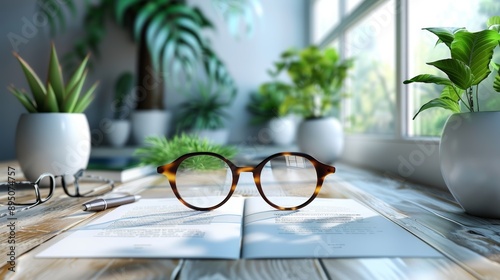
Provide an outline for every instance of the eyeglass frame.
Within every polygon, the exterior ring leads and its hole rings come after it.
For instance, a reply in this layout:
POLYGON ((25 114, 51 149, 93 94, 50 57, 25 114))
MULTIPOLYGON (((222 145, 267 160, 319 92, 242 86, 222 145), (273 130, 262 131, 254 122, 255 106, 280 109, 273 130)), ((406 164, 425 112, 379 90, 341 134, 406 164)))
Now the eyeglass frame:
MULTIPOLYGON (((88 174, 84 176, 85 169, 79 169, 76 173, 72 175, 74 179, 75 194, 71 194, 68 190, 65 178, 66 176, 70 176, 69 174, 61 175, 54 175, 50 173, 42 173, 35 182, 27 181, 19 181, 14 184, 21 185, 32 185, 34 188, 36 199, 34 203, 21 203, 13 202, 12 204, 16 206, 28 206, 21 210, 26 210, 32 208, 49 200, 53 195, 55 191, 56 185, 56 179, 61 177, 61 182, 62 188, 66 195, 70 197, 92 197, 97 196, 105 194, 104 193, 100 193, 93 195, 88 195, 86 194, 93 192, 91 191, 85 194, 81 194, 78 182, 80 178, 88 178, 97 179, 106 183, 110 185, 110 190, 105 193, 110 192, 114 189, 114 181, 100 176, 88 175, 88 174), (49 177, 50 183, 49 190, 49 194, 44 198, 41 197, 40 190, 40 183, 45 177, 49 177)), ((0 186, 5 185, 12 186, 12 183, 0 183, 0 186)))
POLYGON ((326 176, 336 172, 336 168, 332 166, 323 163, 308 154, 299 152, 284 152, 276 153, 267 157, 254 167, 250 166, 237 166, 228 159, 221 155, 211 152, 195 152, 182 155, 172 162, 157 167, 157 173, 162 174, 167 178, 174 194, 179 201, 184 205, 192 209, 200 211, 211 211, 225 204, 231 197, 236 189, 240 174, 243 172, 251 172, 253 176, 254 182, 261 197, 272 207, 279 210, 297 210, 306 206, 312 202, 318 195, 322 186, 326 176), (179 193, 176 183, 176 173, 181 163, 185 160, 191 157, 205 155, 212 156, 224 161, 230 169, 232 173, 232 180, 231 187, 226 197, 219 203, 210 207, 199 207, 190 204, 183 199, 179 193), (288 207, 279 206, 270 201, 265 195, 261 185, 261 173, 265 165, 271 160, 280 156, 299 156, 308 159, 315 168, 317 177, 316 186, 312 196, 306 201, 298 206, 288 207))

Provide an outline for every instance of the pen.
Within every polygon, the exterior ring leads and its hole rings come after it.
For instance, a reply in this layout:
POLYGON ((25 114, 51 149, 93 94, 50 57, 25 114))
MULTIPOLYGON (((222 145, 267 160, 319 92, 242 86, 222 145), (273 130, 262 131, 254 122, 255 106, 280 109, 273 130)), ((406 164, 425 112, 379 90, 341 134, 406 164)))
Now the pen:
POLYGON ((131 195, 127 196, 114 198, 109 198, 105 199, 101 198, 90 201, 83 204, 82 205, 82 209, 85 211, 100 211, 105 210, 108 208, 114 207, 126 204, 132 203, 140 199, 142 197, 139 195, 131 195))

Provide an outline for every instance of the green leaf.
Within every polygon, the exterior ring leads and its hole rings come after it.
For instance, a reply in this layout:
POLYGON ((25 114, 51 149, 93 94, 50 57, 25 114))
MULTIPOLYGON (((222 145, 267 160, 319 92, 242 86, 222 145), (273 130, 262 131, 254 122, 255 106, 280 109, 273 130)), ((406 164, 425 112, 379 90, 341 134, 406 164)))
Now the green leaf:
POLYGON ((42 110, 46 112, 59 112, 59 109, 56 97, 56 95, 53 89, 51 84, 49 83, 47 87, 47 94, 43 105, 42 106, 42 110))
POLYGON ((161 7, 155 2, 148 2, 145 6, 140 8, 137 12, 137 15, 134 22, 134 35, 135 41, 139 42, 141 39, 142 33, 144 29, 148 22, 161 7))
POLYGON ((19 62, 20 62, 21 66, 29 85, 32 94, 37 105, 38 104, 43 104, 44 100, 45 100, 46 90, 43 84, 40 79, 32 68, 16 53, 14 53, 14 55, 19 62))
POLYGON ((174 4, 167 8, 165 11, 169 16, 177 18, 187 17, 193 19, 196 23, 198 25, 203 25, 203 20, 200 16, 196 9, 183 4, 174 4))
POLYGON ((497 74, 495 76, 494 80, 493 87, 496 92, 500 92, 500 65, 495 63, 496 68, 497 70, 497 74))
POLYGON ((419 110, 414 116, 413 119, 415 119, 421 112, 431 108, 435 108, 437 107, 446 109, 456 113, 460 112, 459 103, 451 99, 444 97, 440 97, 438 98, 433 99, 422 106, 419 110))
POLYGON ((32 113, 36 113, 37 111, 36 105, 33 102, 29 97, 26 92, 18 90, 12 86, 9 86, 8 89, 21 103, 27 110, 28 112, 32 113))
POLYGON ((404 84, 414 83, 412 82, 428 83, 432 83, 440 85, 452 85, 453 83, 448 79, 433 75, 429 74, 420 74, 422 75, 418 75, 411 79, 403 81, 404 84))
POLYGON ((77 102, 73 111, 75 113, 81 113, 85 111, 85 110, 90 104, 94 98, 94 96, 93 94, 98 85, 98 81, 91 86, 91 87, 77 102))
POLYGON ((166 44, 163 50, 163 63, 165 67, 168 65, 173 61, 175 61, 175 59, 176 43, 173 41, 167 40, 166 44))
POLYGON ((164 13, 158 13, 150 22, 146 31, 146 40, 152 59, 153 64, 155 69, 159 69, 160 63, 161 53, 171 33, 169 28, 164 24, 164 20, 166 17, 164 13))
POLYGON ((88 54, 82 62, 81 62, 79 66, 75 71, 69 81, 66 85, 65 89, 65 93, 68 94, 68 93, 78 82, 83 74, 85 70, 85 68, 89 58, 89 56, 88 54))
POLYGON ((461 100, 460 93, 460 89, 456 88, 454 85, 451 85, 444 87, 440 95, 441 99, 442 98, 450 99, 456 102, 459 102, 460 98, 461 100))
POLYGON ((466 64, 469 67, 474 78, 471 85, 477 85, 489 75, 491 71, 490 71, 489 67, 495 47, 499 44, 500 36, 497 31, 489 30, 485 30, 473 33, 466 31, 460 31, 455 34, 455 39, 451 45, 451 54, 452 58, 459 60, 466 64))
POLYGON ((427 63, 428 65, 432 65, 444 72, 455 85, 464 90, 470 87, 474 78, 469 67, 463 62, 459 60, 453 59, 444 59, 438 61, 427 63))
POLYGON ((450 48, 455 36, 455 33, 459 30, 464 29, 462 28, 457 28, 452 27, 448 28, 422 28, 436 35, 439 39, 437 43, 435 44, 438 44, 442 42, 450 48))
POLYGON ((47 82, 48 86, 50 84, 52 91, 55 95, 56 101, 57 99, 58 104, 62 104, 65 94, 64 83, 61 69, 54 44, 52 42, 51 46, 51 50, 49 62, 49 66, 47 82))
POLYGON ((488 29, 494 30, 498 32, 500 31, 500 16, 491 16, 487 21, 487 25, 488 29))
POLYGON ((77 15, 76 14, 76 9, 75 5, 72 0, 58 1, 60 0, 38 0, 37 4, 39 11, 45 19, 49 22, 50 32, 52 36, 56 35, 58 31, 57 28, 59 23, 60 31, 64 31, 66 26, 65 8, 68 8, 73 16, 77 15))
POLYGON ((190 49, 191 55, 190 54, 188 58, 191 62, 195 62, 197 61, 199 56, 202 52, 201 47, 198 43, 195 37, 191 34, 186 32, 187 33, 179 33, 179 37, 180 41, 179 47, 184 46, 190 49))
POLYGON ((115 1, 116 4, 114 9, 115 13, 115 18, 117 22, 121 25, 125 24, 124 23, 124 19, 126 11, 136 4, 142 1, 143 0, 118 0, 120 1, 115 1))
POLYGON ((86 79, 87 71, 85 71, 78 82, 71 88, 67 91, 67 95, 65 99, 62 107, 62 111, 70 113, 74 110, 81 92, 85 79, 86 79))

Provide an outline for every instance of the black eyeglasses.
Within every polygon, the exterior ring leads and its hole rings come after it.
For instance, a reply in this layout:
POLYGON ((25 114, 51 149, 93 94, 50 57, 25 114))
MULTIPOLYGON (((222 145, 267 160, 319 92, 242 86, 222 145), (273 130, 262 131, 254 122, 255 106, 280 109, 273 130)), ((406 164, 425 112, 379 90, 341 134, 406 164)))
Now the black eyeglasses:
POLYGON ((166 176, 175 195, 181 203, 194 210, 213 210, 227 202, 234 192, 241 172, 252 172, 254 181, 259 193, 266 202, 273 207, 280 210, 294 210, 302 208, 312 202, 319 192, 326 176, 335 172, 335 167, 321 163, 308 154, 293 152, 278 153, 268 157, 254 167, 238 167, 221 155, 209 152, 200 152, 183 155, 171 163, 158 167, 157 172, 166 176), (289 197, 294 197, 291 203, 289 197))
MULTIPOLYGON (((52 197, 56 187, 56 181, 60 179, 62 188, 66 195, 73 197, 91 197, 106 194, 114 189, 114 181, 102 177, 85 174, 84 170, 82 168, 74 174, 58 175, 47 173, 42 173, 35 182, 25 181, 16 181, 5 183, 0 183, 1 190, 8 196, 8 205, 21 206, 25 207, 17 211, 23 211, 34 207, 47 201, 52 197)), ((4 212, 0 217, 6 216, 4 212)))

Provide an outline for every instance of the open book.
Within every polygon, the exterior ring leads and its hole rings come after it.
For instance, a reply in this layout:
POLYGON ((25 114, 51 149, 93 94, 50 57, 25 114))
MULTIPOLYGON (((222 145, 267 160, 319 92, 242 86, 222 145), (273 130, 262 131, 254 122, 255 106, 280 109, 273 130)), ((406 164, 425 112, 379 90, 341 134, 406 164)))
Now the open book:
POLYGON ((270 207, 259 197, 244 198, 240 197, 233 197, 223 206, 213 211, 196 211, 188 209, 175 199, 144 199, 132 204, 121 206, 89 224, 74 230, 67 236, 41 252, 37 257, 100 258, 208 258, 227 259, 250 258, 322 258, 345 257, 437 257, 441 256, 437 251, 413 235, 376 212, 351 199, 317 199, 304 208, 296 211, 280 211, 270 207))

